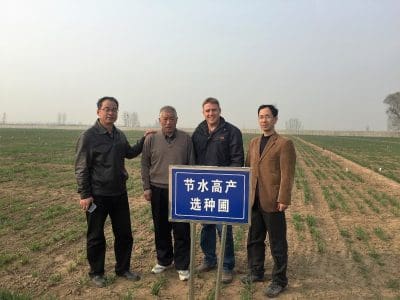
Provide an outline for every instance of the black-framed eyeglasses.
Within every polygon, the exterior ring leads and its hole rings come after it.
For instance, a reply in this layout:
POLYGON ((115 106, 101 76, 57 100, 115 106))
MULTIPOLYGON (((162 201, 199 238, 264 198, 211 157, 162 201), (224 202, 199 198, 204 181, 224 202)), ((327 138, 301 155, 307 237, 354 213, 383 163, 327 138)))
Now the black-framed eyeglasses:
POLYGON ((118 113, 118 109, 116 108, 109 108, 105 107, 107 108, 101 108, 100 110, 107 112, 105 113, 110 113, 110 112, 114 113, 118 113))

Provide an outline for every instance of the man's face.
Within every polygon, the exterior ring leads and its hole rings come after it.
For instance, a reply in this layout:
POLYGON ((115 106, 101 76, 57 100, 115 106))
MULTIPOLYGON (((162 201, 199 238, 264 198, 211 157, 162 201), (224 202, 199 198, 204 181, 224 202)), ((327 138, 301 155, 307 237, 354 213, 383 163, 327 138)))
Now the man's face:
POLYGON ((106 100, 102 102, 102 104, 101 108, 97 110, 97 114, 99 118, 101 124, 106 126, 114 124, 117 119, 118 115, 118 109, 117 105, 114 101, 108 100, 106 100))
POLYGON ((278 118, 273 116, 273 115, 270 109, 268 108, 264 108, 259 111, 258 118, 259 125, 262 131, 264 132, 268 132, 273 131, 278 118))
POLYGON ((170 112, 165 111, 160 113, 159 121, 163 134, 170 135, 175 131, 177 122, 177 117, 171 112, 170 112))
POLYGON ((203 106, 203 115, 206 121, 209 126, 213 126, 217 125, 220 119, 220 115, 221 111, 219 106, 217 104, 207 103, 203 106))

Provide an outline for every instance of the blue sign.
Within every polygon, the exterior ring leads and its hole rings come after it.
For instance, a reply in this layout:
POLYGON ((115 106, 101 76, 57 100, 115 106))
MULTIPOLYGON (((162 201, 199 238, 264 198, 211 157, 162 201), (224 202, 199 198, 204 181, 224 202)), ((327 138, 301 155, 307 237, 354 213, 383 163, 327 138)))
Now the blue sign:
POLYGON ((232 224, 236 223, 249 224, 249 218, 250 168, 228 167, 170 166, 169 172, 170 214, 170 221, 192 221, 202 223, 223 223, 232 224))

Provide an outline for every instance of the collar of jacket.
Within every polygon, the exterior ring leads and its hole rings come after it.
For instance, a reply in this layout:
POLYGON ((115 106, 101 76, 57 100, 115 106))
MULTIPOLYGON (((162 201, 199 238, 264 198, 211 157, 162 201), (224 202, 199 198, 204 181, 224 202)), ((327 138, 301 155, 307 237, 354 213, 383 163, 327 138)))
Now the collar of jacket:
MULTIPOLYGON (((108 134, 108 132, 106 128, 102 126, 99 119, 97 119, 94 125, 94 127, 95 127, 98 134, 108 134)), ((115 132, 115 127, 113 124, 113 132, 115 132)))
MULTIPOLYGON (((269 138, 276 137, 277 135, 277 131, 276 133, 275 129, 271 135, 269 135, 269 138)), ((264 135, 264 133, 262 133, 261 136, 262 138, 264 135)))
MULTIPOLYGON (((199 126, 203 132, 209 135, 208 127, 207 122, 206 120, 205 120, 201 122, 199 126)), ((222 117, 220 117, 220 121, 218 127, 211 133, 213 134, 218 131, 223 127, 225 126, 226 122, 224 118, 222 117)))

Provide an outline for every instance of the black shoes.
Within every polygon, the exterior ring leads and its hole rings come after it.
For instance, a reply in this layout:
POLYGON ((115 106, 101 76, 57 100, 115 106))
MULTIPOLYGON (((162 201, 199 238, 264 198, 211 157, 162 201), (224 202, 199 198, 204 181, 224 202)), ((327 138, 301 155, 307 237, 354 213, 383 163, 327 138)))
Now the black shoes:
POLYGON ((285 288, 276 283, 272 282, 266 289, 265 291, 265 295, 270 298, 273 298, 278 296, 285 288))
POLYGON ((264 282, 265 280, 265 279, 264 275, 263 275, 248 274, 241 277, 241 282, 245 284, 250 284, 256 282, 264 282))
MULTIPOLYGON (((101 288, 106 286, 106 280, 104 276, 102 275, 93 275, 92 277, 91 275, 91 280, 96 286, 101 288)), ((125 272, 121 274, 117 274, 117 276, 126 278, 127 279, 133 281, 137 281, 141 279, 140 275, 134 272, 129 271, 125 271, 125 272)))
POLYGON ((119 274, 118 275, 119 277, 123 277, 129 280, 135 281, 139 281, 141 278, 139 274, 135 272, 127 271, 123 272, 125 273, 119 274))
POLYGON ((195 269, 199 273, 208 272, 214 269, 216 269, 216 265, 211 266, 206 264, 207 263, 203 263, 195 269))
POLYGON ((225 269, 222 273, 222 277, 221 282, 225 284, 228 284, 232 282, 233 280, 233 271, 226 271, 225 269))
POLYGON ((91 277, 91 280, 96 286, 101 288, 106 286, 106 281, 103 275, 93 275, 95 276, 91 277))
MULTIPOLYGON (((204 262, 201 265, 196 268, 196 272, 198 273, 202 273, 211 271, 217 268, 217 266, 215 265, 209 265, 204 262)), ((233 271, 231 271, 223 270, 221 281, 222 283, 227 284, 231 283, 233 280, 233 271)))

